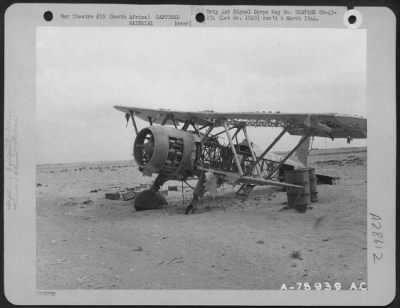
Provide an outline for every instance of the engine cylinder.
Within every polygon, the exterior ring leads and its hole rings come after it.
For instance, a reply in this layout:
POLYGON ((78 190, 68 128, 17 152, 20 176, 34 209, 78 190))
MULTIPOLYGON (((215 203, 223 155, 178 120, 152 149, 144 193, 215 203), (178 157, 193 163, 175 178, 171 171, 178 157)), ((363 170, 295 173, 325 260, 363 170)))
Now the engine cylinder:
POLYGON ((193 165, 196 153, 195 138, 192 133, 169 127, 163 126, 150 126, 141 130, 136 137, 134 144, 134 158, 144 175, 150 175, 154 173, 158 173, 178 178, 181 176, 189 176, 193 171, 193 165))

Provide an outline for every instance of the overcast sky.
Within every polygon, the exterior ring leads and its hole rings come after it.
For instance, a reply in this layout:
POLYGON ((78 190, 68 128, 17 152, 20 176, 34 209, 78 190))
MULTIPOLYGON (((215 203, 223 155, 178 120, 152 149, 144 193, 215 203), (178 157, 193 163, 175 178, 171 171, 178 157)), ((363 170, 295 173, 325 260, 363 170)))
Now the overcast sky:
MULTIPOLYGON (((37 146, 36 151, 37 163, 54 163, 130 159, 135 135, 131 125, 125 128, 124 114, 114 109, 112 105, 119 105, 196 111, 210 109, 217 111, 238 111, 324 112, 334 112, 366 116, 366 34, 365 30, 331 29, 216 28, 161 28, 149 27, 99 28, 39 27, 37 31, 37 146)), ((254 128, 248 130, 254 142, 264 147, 280 132, 276 129, 254 128)), ((347 146, 345 140, 316 138, 313 145, 318 148, 347 146)), ((296 143, 299 137, 287 136, 273 150, 287 150, 296 143)), ((366 145, 366 140, 354 140, 350 146, 366 145)), ((148 126, 145 122, 138 121, 141 128, 148 126)))

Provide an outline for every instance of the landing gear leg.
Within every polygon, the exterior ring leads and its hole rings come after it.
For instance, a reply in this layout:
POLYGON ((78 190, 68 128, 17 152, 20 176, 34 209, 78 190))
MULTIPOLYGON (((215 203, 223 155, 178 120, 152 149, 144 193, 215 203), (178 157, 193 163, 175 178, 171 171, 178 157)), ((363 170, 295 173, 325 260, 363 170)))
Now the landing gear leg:
POLYGON ((158 192, 161 186, 165 183, 167 179, 163 175, 159 174, 154 181, 150 189, 149 190, 155 193, 156 192, 158 192))
POLYGON ((193 198, 191 202, 186 209, 185 214, 194 213, 196 209, 195 207, 201 197, 203 197, 205 190, 204 184, 205 182, 205 174, 206 173, 202 172, 197 183, 193 193, 193 198))

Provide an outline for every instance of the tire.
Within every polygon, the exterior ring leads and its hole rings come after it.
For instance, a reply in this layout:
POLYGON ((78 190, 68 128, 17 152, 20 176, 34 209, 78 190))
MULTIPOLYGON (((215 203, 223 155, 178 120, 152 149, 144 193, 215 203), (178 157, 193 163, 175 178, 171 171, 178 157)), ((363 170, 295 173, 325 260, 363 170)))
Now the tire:
POLYGON ((158 192, 154 192, 149 190, 145 190, 141 192, 135 197, 134 204, 136 211, 159 209, 163 208, 164 206, 168 204, 164 196, 163 196, 158 192))

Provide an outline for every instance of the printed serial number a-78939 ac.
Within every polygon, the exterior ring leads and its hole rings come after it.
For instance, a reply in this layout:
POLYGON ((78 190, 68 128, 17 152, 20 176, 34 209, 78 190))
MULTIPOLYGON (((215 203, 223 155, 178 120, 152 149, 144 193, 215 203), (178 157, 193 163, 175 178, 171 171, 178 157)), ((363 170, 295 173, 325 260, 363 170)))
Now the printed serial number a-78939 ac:
POLYGON ((334 290, 332 291, 347 290, 367 290, 367 285, 365 282, 361 282, 358 284, 354 282, 353 281, 348 289, 344 288, 342 288, 342 283, 338 282, 332 284, 328 282, 317 282, 313 283, 303 282, 297 282, 296 285, 286 285, 285 283, 281 286, 280 290, 305 290, 303 291, 316 290, 329 291, 334 290))

